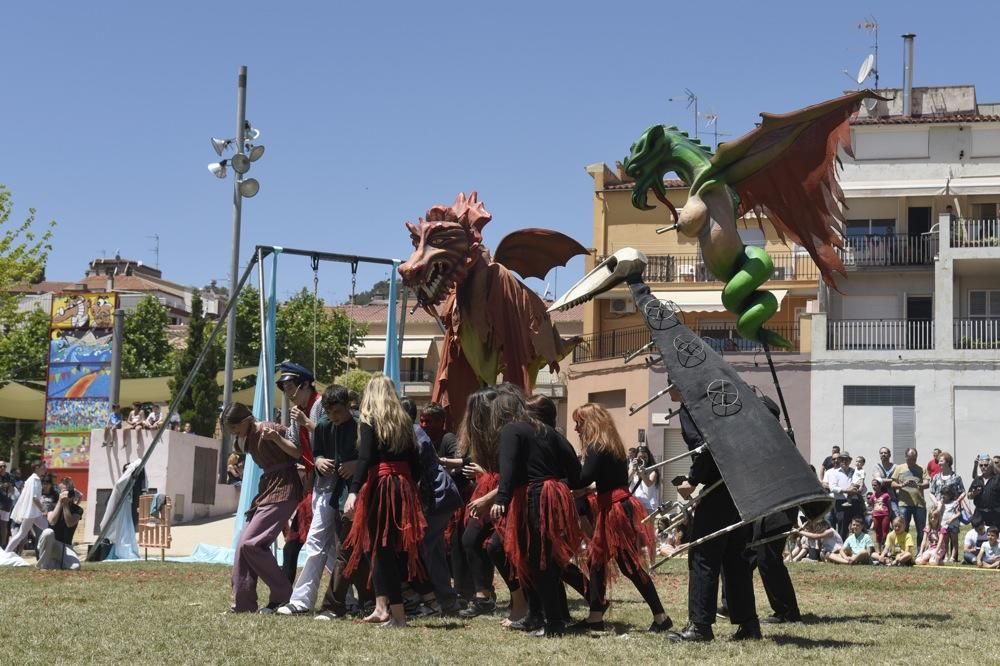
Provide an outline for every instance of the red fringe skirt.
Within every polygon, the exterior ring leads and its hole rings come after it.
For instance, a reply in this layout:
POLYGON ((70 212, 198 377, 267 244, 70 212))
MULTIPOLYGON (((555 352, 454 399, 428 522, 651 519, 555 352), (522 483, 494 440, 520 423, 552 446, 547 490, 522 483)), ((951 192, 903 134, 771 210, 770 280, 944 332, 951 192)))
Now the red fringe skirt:
POLYGON ((579 522, 572 493, 566 484, 554 477, 538 481, 533 481, 516 489, 510 501, 503 526, 497 528, 502 535, 504 548, 514 577, 521 582, 530 582, 532 569, 544 570, 550 566, 565 568, 576 554, 584 538, 579 522), (529 523, 528 496, 529 488, 541 484, 539 503, 539 535, 533 536, 529 523), (539 562, 533 563, 528 561, 533 538, 541 538, 539 562))
POLYGON ((367 556, 374 560, 376 549, 387 548, 407 555, 407 573, 410 578, 425 579, 425 573, 420 561, 419 549, 426 525, 418 492, 410 474, 408 462, 383 462, 371 468, 368 478, 358 497, 356 512, 350 531, 343 546, 352 550, 344 573, 349 576, 356 568, 362 556, 367 556))
POLYGON ((656 544, 655 532, 652 522, 642 523, 647 514, 645 507, 624 486, 610 491, 588 496, 594 527, 594 533, 589 545, 587 562, 588 568, 601 567, 611 568, 616 561, 621 561, 628 573, 643 571, 643 550, 650 557, 654 556, 656 544))

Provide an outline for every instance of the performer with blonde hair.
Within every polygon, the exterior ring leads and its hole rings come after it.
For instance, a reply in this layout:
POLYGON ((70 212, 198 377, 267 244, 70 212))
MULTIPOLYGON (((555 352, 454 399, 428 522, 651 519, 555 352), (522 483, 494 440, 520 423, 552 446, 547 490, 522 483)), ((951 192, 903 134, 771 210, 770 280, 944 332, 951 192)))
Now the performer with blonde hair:
POLYGON ((424 578, 424 573, 420 558, 420 546, 426 525, 415 480, 420 478, 420 466, 412 421, 402 407, 394 385, 388 377, 380 375, 369 380, 360 404, 358 459, 343 514, 354 521, 344 546, 352 551, 344 573, 351 575, 364 555, 371 558, 373 584, 376 596, 376 609, 364 620, 392 627, 406 627, 402 593, 403 566, 409 578, 424 578))

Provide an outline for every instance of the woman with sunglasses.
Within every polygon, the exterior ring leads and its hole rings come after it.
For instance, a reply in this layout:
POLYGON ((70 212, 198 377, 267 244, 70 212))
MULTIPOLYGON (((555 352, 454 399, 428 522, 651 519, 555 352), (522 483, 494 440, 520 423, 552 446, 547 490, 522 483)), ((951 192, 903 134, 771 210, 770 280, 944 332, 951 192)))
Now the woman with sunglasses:
POLYGON ((257 494, 252 501, 235 552, 232 580, 234 596, 233 612, 255 612, 257 608, 257 581, 262 579, 270 590, 269 604, 259 612, 266 614, 272 613, 281 605, 289 601, 292 589, 271 551, 271 545, 291 516, 302 496, 303 488, 295 463, 300 457, 299 445, 287 438, 283 427, 278 423, 256 421, 249 408, 242 403, 232 403, 225 408, 221 417, 223 425, 234 438, 234 452, 248 454, 262 471, 257 494))

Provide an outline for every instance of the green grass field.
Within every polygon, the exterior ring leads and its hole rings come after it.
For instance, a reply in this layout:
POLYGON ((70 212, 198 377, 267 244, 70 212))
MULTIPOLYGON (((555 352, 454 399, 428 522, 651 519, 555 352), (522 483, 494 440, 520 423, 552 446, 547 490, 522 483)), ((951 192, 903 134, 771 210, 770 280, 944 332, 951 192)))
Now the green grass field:
MULTIPOLYGON (((543 640, 501 630, 498 616, 464 620, 450 618, 413 622, 410 629, 392 630, 344 621, 318 622, 308 618, 224 614, 230 599, 229 567, 151 562, 146 563, 85 565, 83 572, 38 571, 31 568, 0 570, 0 664, 17 664, 402 663, 455 663, 500 664, 575 662, 582 664, 729 663, 869 664, 897 662, 902 654, 911 663, 985 663, 1000 654, 1000 635, 997 631, 1000 575, 964 567, 892 569, 800 563, 791 568, 805 622, 764 628, 765 640, 754 644, 728 642, 733 627, 723 620, 716 624, 717 641, 707 645, 674 645, 644 631, 651 620, 647 609, 626 579, 613 588, 613 609, 607 618, 615 631, 597 639, 581 635, 543 640)), ((668 612, 678 626, 686 622, 686 560, 670 561, 655 581, 668 612)), ((770 612, 758 581, 757 606, 762 617, 770 612)), ((570 599, 574 617, 581 618, 586 610, 578 599, 570 599)))

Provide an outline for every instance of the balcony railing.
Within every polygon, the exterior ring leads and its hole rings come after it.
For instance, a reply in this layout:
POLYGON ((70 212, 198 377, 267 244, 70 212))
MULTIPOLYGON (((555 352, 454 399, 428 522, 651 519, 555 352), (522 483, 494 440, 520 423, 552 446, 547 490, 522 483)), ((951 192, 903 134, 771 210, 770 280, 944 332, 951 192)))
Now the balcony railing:
POLYGON ((409 382, 413 383, 418 382, 431 382, 433 378, 432 373, 424 371, 400 371, 400 382, 409 382))
POLYGON ((893 234, 891 235, 870 235, 850 236, 845 239, 845 247, 839 252, 846 267, 927 266, 932 265, 936 254, 936 235, 915 235, 893 234))
POLYGON ((954 219, 951 224, 951 246, 959 248, 966 247, 1000 247, 1000 219, 954 219))
POLYGON ((866 351, 889 350, 927 350, 934 349, 934 324, 932 320, 878 319, 840 320, 827 322, 827 350, 833 351, 850 350, 866 351))
MULTIPOLYGON (((687 282, 702 283, 720 282, 708 270, 701 255, 697 253, 688 254, 647 255, 647 265, 642 275, 647 283, 687 282)), ((775 266, 771 280, 802 280, 813 281, 818 279, 819 271, 808 254, 792 252, 769 252, 775 266)))
POLYGON ((953 320, 954 345, 955 349, 1000 349, 1000 318, 967 318, 953 320))
MULTIPOLYGON (((617 358, 622 358, 650 341, 649 329, 644 325, 625 328, 584 336, 583 342, 574 349, 573 362, 579 363, 617 358)), ((762 349, 760 343, 742 338, 737 332, 734 324, 708 324, 704 326, 693 325, 692 331, 703 339, 706 344, 716 351, 724 354, 728 352, 756 352, 762 349)), ((798 350, 799 334, 798 324, 773 324, 766 327, 792 342, 792 351, 798 350)), ((653 355, 660 353, 653 347, 647 353, 653 355)), ((778 348, 771 351, 783 351, 778 348)))

